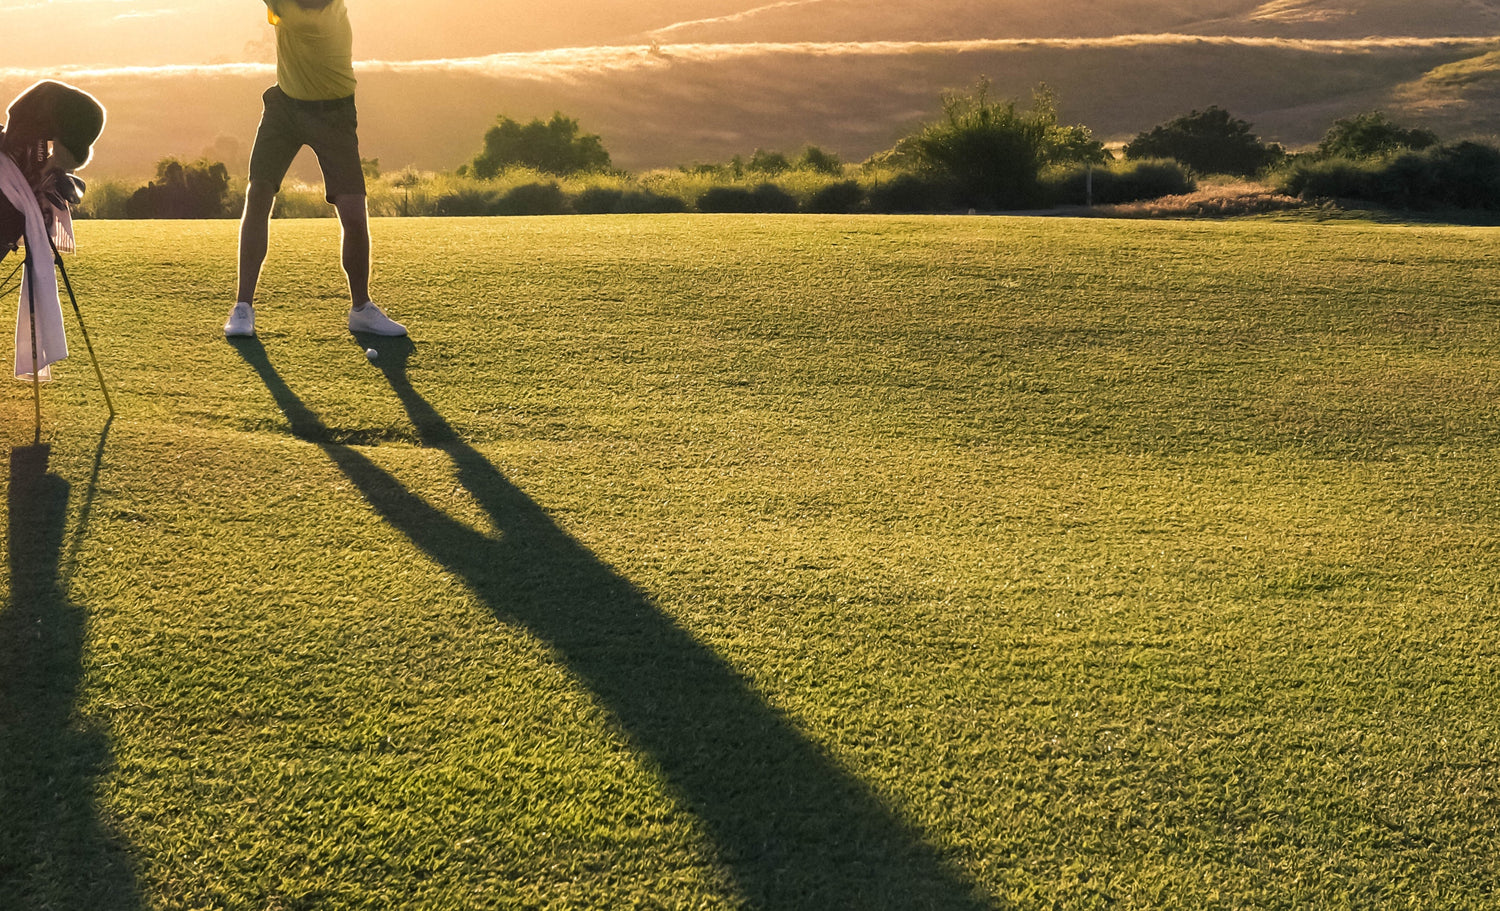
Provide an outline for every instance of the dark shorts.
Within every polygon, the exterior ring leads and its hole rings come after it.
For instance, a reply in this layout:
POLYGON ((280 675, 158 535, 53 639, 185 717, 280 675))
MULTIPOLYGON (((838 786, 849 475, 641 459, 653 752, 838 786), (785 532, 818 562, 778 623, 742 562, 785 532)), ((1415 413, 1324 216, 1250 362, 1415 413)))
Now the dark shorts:
POLYGON ((313 148, 324 177, 326 199, 331 202, 340 195, 366 195, 366 186, 358 147, 356 110, 353 96, 327 101, 302 101, 289 97, 276 85, 263 93, 264 109, 251 154, 250 180, 274 187, 278 192, 291 163, 304 145, 313 148))

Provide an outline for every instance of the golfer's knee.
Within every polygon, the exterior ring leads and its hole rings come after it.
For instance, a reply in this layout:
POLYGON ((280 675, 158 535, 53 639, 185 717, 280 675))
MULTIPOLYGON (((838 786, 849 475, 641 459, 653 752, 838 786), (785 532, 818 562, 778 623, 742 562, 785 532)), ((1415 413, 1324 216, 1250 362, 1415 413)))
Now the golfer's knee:
POLYGON ((258 212, 269 213, 274 204, 278 189, 277 187, 258 181, 251 181, 247 187, 245 201, 245 209, 247 213, 258 212))
POLYGON ((334 197, 333 204, 340 218, 346 225, 363 223, 368 220, 367 203, 367 197, 362 194, 342 194, 334 197))

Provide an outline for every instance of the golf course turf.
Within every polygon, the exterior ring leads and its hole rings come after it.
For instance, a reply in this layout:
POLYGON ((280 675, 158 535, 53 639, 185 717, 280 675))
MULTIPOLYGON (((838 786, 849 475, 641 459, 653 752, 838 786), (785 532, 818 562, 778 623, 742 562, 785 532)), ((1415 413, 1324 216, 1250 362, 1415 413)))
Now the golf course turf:
POLYGON ((234 276, 234 222, 81 222, 69 269, 119 415, 110 422, 69 309, 72 355, 43 390, 43 446, 33 446, 31 386, 0 386, 8 471, 0 625, 0 909, 930 908, 1490 908, 1500 901, 1500 368, 1500 235, 1495 229, 1301 221, 1123 222, 1083 219, 677 216, 375 220, 375 300, 412 330, 411 340, 349 336, 334 220, 274 221, 253 341, 220 336, 234 276))

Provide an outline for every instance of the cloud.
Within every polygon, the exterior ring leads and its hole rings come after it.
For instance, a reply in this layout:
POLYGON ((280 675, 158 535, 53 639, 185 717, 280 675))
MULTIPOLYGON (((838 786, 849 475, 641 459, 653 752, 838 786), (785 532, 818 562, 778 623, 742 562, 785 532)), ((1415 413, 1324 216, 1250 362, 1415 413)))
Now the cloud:
POLYGON ((0 11, 11 12, 60 6, 88 4, 94 5, 139 2, 139 0, 0 0, 0 11))
POLYGON ((646 34, 654 40, 661 40, 676 32, 696 27, 737 23, 751 19, 763 13, 773 11, 823 3, 827 0, 783 0, 733 14, 723 16, 683 21, 653 30, 646 34))
POLYGON ((140 10, 121 13, 114 17, 115 21, 121 21, 139 19, 160 18, 160 17, 177 15, 177 10, 157 8, 159 9, 140 10))
POLYGON ((245 76, 275 74, 274 64, 232 63, 230 64, 105 67, 68 66, 48 68, 0 68, 0 80, 32 80, 48 78, 74 81, 137 78, 211 78, 215 76, 245 76))
POLYGON ((710 44, 672 44, 640 46, 574 48, 451 59, 404 61, 368 61, 358 65, 366 70, 390 72, 462 72, 470 74, 538 78, 566 78, 600 72, 666 67, 676 63, 703 63, 765 57, 855 57, 943 55, 1048 49, 1069 50, 1203 47, 1275 49, 1329 55, 1398 50, 1433 50, 1495 47, 1500 38, 1426 38, 1404 37, 1332 40, 1157 34, 1086 38, 1026 39, 993 39, 925 42, 907 41, 710 44))
MULTIPOLYGON (((1431 38, 1399 37, 1335 40, 1156 34, 1091 38, 1003 39, 920 42, 909 41, 643 45, 582 47, 459 58, 400 61, 369 60, 356 62, 356 72, 431 74, 446 73, 562 82, 601 73, 666 68, 679 63, 711 63, 757 58, 794 57, 883 57, 1004 52, 1008 51, 1166 48, 1265 48, 1324 55, 1352 54, 1398 50, 1491 50, 1500 44, 1500 38, 1431 38)), ((248 63, 122 67, 0 68, 0 79, 72 78, 78 79, 264 76, 275 72, 270 64, 248 63)))
POLYGON ((1249 21, 1269 21, 1287 23, 1322 23, 1353 16, 1355 11, 1347 9, 1321 9, 1298 0, 1274 0, 1264 4, 1249 15, 1249 21))

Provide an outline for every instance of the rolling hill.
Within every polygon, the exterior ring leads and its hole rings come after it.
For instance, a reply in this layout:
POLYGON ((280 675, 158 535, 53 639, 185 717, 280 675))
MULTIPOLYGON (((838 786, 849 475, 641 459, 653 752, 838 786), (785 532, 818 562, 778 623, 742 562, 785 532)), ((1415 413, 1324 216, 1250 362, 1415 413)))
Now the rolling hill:
MULTIPOLYGON (((1007 38, 1062 38, 1164 33, 1297 38, 1500 36, 1500 3, 1490 0, 1095 0, 932 0, 918 4, 883 0, 615 0, 424 0, 415 13, 409 0, 351 0, 362 58, 400 60, 479 56, 570 47, 664 43, 716 43, 890 41, 938 41, 1007 38)), ((270 60, 269 34, 253 0, 175 0, 169 12, 159 0, 0 0, 7 40, 4 67, 145 66, 270 60)))
POLYGON ((1500 35, 1500 4, 1478 0, 1429 0, 1420 4, 1404 0, 1280 0, 1264 3, 1247 0, 1073 0, 1040 3, 1035 0, 940 0, 919 4, 892 3, 887 0, 792 0, 760 6, 739 14, 679 22, 650 33, 655 37, 677 41, 745 42, 790 41, 956 40, 978 38, 1061 38, 1163 33, 1245 37, 1352 38, 1388 35, 1427 37, 1500 35))
MULTIPOLYGON (((562 110, 602 136, 619 166, 636 170, 816 144, 857 162, 937 113, 941 93, 989 77, 1000 94, 1024 98, 1043 81, 1058 91, 1066 120, 1088 124, 1101 138, 1120 140, 1187 110, 1218 104, 1253 122, 1262 136, 1294 147, 1314 142, 1334 118, 1377 107, 1450 136, 1500 132, 1494 100, 1500 91, 1500 3, 1471 0, 1333 0, 1326 2, 1227 0, 1054 0, 942 0, 916 5, 880 0, 680 0, 635 4, 582 0, 476 7, 476 0, 425 0, 422 28, 412 26, 409 2, 365 0, 351 6, 358 23, 364 152, 389 168, 450 169, 470 158, 497 113, 523 119, 562 110)), ((99 94, 112 113, 93 173, 141 176, 163 155, 213 154, 236 165, 255 130, 260 90, 272 80, 268 29, 249 3, 190 0, 172 17, 148 16, 141 0, 70 0, 0 9, 9 32, 35 35, 0 73, 0 95, 10 96, 41 75, 65 77, 99 94), (59 15, 98 11, 65 42, 56 36, 59 15), (183 29, 215 38, 190 42, 183 29)))

